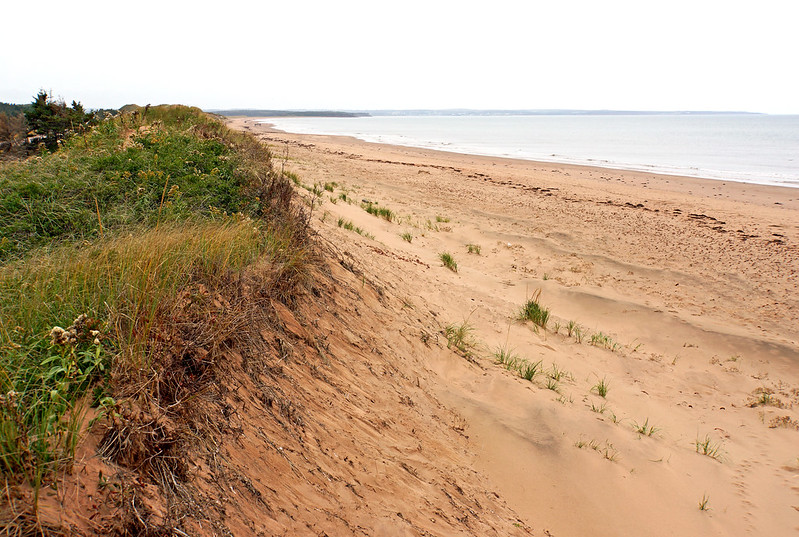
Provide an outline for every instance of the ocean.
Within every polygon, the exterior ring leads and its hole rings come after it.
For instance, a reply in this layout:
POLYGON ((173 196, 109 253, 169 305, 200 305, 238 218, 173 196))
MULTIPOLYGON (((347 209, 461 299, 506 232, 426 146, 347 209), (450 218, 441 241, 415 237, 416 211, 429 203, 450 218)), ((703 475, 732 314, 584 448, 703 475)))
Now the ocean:
POLYGON ((465 153, 559 163, 577 164, 762 184, 799 187, 799 116, 743 114, 619 114, 566 115, 530 115, 384 116, 341 118, 295 117, 262 119, 285 132, 351 136, 366 141, 465 153))

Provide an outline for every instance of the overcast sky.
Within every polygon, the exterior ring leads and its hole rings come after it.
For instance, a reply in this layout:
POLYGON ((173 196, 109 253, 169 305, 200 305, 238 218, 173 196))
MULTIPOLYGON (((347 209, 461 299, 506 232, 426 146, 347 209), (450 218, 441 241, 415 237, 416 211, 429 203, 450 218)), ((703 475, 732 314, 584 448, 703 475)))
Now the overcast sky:
POLYGON ((3 4, 3 46, 0 50, 0 102, 30 102, 40 87, 93 108, 138 104, 181 103, 207 108, 333 109, 426 108, 725 110, 799 114, 798 26, 799 4, 796 0, 677 0, 417 1, 291 0, 248 2, 238 0, 196 1, 12 1, 3 4))

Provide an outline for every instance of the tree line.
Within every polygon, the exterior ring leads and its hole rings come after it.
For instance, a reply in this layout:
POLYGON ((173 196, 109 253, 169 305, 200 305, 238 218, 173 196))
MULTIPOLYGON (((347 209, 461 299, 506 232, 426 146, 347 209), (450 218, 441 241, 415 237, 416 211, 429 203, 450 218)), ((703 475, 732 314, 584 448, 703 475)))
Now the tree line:
POLYGON ((80 102, 73 100, 70 106, 62 99, 58 99, 44 90, 39 90, 32 103, 24 105, 0 103, 0 158, 20 158, 43 147, 53 151, 63 139, 70 134, 83 132, 100 118, 103 113, 116 111, 104 110, 86 111, 80 102))

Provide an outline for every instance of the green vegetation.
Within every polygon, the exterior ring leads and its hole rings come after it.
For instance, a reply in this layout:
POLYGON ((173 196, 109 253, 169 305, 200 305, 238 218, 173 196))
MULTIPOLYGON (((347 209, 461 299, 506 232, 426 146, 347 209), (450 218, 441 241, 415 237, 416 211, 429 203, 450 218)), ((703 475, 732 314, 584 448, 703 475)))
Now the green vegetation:
POLYGON ((267 268, 260 288, 272 299, 287 302, 306 278, 310 259, 306 215, 292 202, 294 195, 290 182, 272 167, 270 152, 253 138, 232 131, 197 109, 172 106, 149 108, 103 121, 79 136, 63 137, 55 152, 19 162, 0 164, 0 395, 0 472, 8 482, 27 481, 38 489, 57 469, 69 467, 89 404, 116 411, 121 382, 154 387, 156 392, 140 389, 137 398, 151 397, 154 407, 179 412, 201 380, 209 378, 212 359, 195 360, 192 356, 207 356, 225 341, 246 337, 247 301, 232 298, 223 323, 208 321, 226 294, 240 293, 242 276, 256 264, 267 268), (189 367, 190 373, 162 374, 166 367, 189 367), (172 365, 173 356, 184 356, 178 366, 172 365))
POLYGON ((457 264, 451 254, 444 252, 446 253, 440 253, 439 256, 440 259, 446 268, 450 269, 452 271, 457 273, 458 269, 457 264))
POLYGON ((696 452, 709 457, 719 460, 721 456, 721 448, 719 444, 711 440, 711 438, 707 434, 703 440, 697 438, 695 442, 696 452))
POLYGON ((94 123, 96 118, 93 114, 86 112, 81 104, 73 100, 70 108, 62 101, 57 101, 44 90, 40 90, 31 106, 27 108, 24 113, 29 129, 41 137, 41 141, 51 150, 70 133, 81 133, 94 123))
POLYGON ((528 381, 532 381, 536 375, 540 370, 542 363, 541 361, 533 362, 529 362, 525 360, 518 367, 519 372, 521 377, 528 381))
POLYGON ((575 326, 573 329, 573 332, 575 336, 575 341, 576 339, 577 343, 582 343, 585 334, 583 328, 579 326, 575 326))
POLYGON ((523 306, 519 314, 519 319, 530 321, 544 329, 546 329, 550 313, 548 309, 540 304, 539 300, 542 289, 538 289, 533 295, 523 306))
POLYGON ((467 253, 472 254, 481 255, 481 248, 479 245, 475 244, 467 244, 467 253))
POLYGON ((547 377, 547 380, 545 386, 547 389, 557 392, 555 393, 559 393, 559 386, 557 380, 556 380, 551 377, 547 377))
POLYGON ((72 137, 58 154, 4 166, 0 179, 0 262, 39 246, 65 241, 94 240, 110 232, 196 218, 220 218, 237 213, 258 218, 272 212, 275 196, 291 196, 264 166, 253 161, 260 154, 269 162, 267 150, 259 150, 256 141, 241 146, 241 151, 234 151, 231 144, 245 144, 238 136, 227 132, 224 125, 181 108, 167 109, 152 108, 143 120, 127 116, 103 122, 86 135, 72 137))
POLYGON ((448 223, 450 222, 450 218, 448 217, 441 216, 437 215, 436 218, 436 222, 439 223, 448 223))
POLYGON ((390 222, 392 222, 395 216, 395 214, 389 209, 385 207, 379 207, 374 203, 363 203, 362 206, 368 213, 382 218, 390 222))
POLYGON ((699 503, 699 510, 702 511, 706 511, 710 510, 709 503, 709 496, 706 495, 708 494, 703 494, 703 498, 702 499, 699 503))
POLYGON ((338 227, 341 227, 347 230, 355 232, 370 239, 374 239, 374 235, 366 231, 361 228, 354 225, 353 222, 340 217, 337 222, 338 227))
POLYGON ((605 348, 615 352, 620 347, 612 338, 605 334, 600 331, 591 335, 590 344, 594 346, 605 348))
POLYGON ((476 344, 471 333, 475 330, 467 321, 465 321, 459 325, 451 324, 446 326, 444 333, 448 343, 447 344, 448 348, 454 348, 466 357, 470 357, 473 349, 476 344))
POLYGON ((518 362, 518 357, 511 351, 504 347, 502 348, 498 348, 493 354, 497 364, 505 365, 518 362))
POLYGON ((560 368, 557 364, 553 363, 550 369, 547 373, 547 376, 555 381, 560 381, 561 379, 570 377, 570 373, 565 370, 560 368))
POLYGON ((589 441, 586 441, 581 438, 573 444, 579 449, 582 449, 586 447, 602 455, 606 459, 612 462, 618 461, 618 452, 611 443, 606 440, 604 446, 600 445, 598 441, 593 439, 589 441))
POLYGON ((609 387, 609 385, 605 378, 602 378, 592 389, 596 391, 597 394, 603 398, 607 398, 606 397, 609 387))
POLYGON ((411 243, 413 239, 413 235, 409 232, 405 232, 400 235, 400 237, 404 240, 409 243, 411 243))
POLYGON ((748 407, 767 406, 772 406, 777 408, 781 408, 784 406, 781 400, 773 394, 772 389, 761 387, 754 390, 754 397, 749 400, 748 407))
POLYGON ((568 337, 570 337, 574 334, 579 330, 579 326, 574 320, 570 320, 566 326, 567 334, 568 337))
POLYGON ((661 429, 655 427, 648 424, 648 417, 643 424, 633 423, 633 429, 638 433, 645 436, 652 436, 661 429))

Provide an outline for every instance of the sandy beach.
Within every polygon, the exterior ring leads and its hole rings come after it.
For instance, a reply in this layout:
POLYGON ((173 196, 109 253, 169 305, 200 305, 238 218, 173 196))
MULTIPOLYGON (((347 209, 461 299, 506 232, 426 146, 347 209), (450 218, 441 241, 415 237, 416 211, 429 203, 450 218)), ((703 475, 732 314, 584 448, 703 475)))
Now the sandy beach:
MULTIPOLYGON (((405 421, 419 440, 419 453, 408 457, 425 468, 446 467, 493 492, 533 535, 791 535, 799 530, 799 189, 456 154, 362 142, 349 138, 279 133, 249 117, 228 122, 269 144, 278 163, 307 186, 317 184, 321 193, 313 203, 313 225, 319 237, 380 290, 380 310, 371 317, 379 346, 405 358, 392 363, 398 375, 414 384, 455 416, 464 444, 433 453, 420 447, 436 433, 427 407, 417 400, 418 422, 405 421), (540 301, 552 313, 545 330, 517 319, 521 306, 540 289, 540 301), (496 361, 499 348, 540 367, 532 382, 496 361), (447 347, 446 327, 471 327, 468 358, 447 347), (363 202, 393 211, 391 222, 365 212, 363 202), (446 251, 457 261, 457 272, 444 268, 439 256, 446 251)), ((420 491, 393 489, 392 502, 412 505, 420 491)), ((389 526, 373 534, 394 534, 389 526)))

